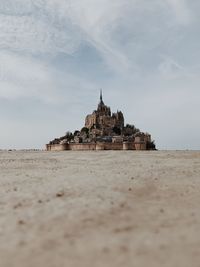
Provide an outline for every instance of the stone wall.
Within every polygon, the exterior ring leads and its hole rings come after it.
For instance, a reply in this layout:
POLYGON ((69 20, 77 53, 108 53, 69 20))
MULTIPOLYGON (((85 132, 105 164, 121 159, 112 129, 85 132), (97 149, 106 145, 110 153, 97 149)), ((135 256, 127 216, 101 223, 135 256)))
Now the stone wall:
POLYGON ((123 150, 123 143, 97 143, 96 146, 96 150, 123 150))
POLYGON ((87 115, 85 121, 85 127, 89 129, 95 124, 97 123, 96 116, 95 112, 94 114, 87 115))
POLYGON ((123 148, 123 144, 121 143, 110 143, 100 142, 95 144, 96 143, 80 144, 69 144, 68 149, 69 150, 77 151, 92 150, 122 150, 123 148))
POLYGON ((146 150, 146 142, 135 142, 135 150, 146 150))
POLYGON ((94 143, 82 143, 78 144, 74 143, 68 144, 62 144, 46 145, 46 150, 49 151, 64 151, 66 150, 79 151, 106 150, 146 150, 146 142, 143 142, 139 141, 141 142, 130 143, 132 142, 115 143, 97 142, 96 144, 94 143))
POLYGON ((94 143, 81 143, 83 144, 79 143, 81 144, 69 144, 68 149, 68 150, 77 151, 93 150, 96 150, 96 144, 94 143))
POLYGON ((49 151, 61 151, 68 150, 68 144, 55 144, 51 145, 49 144, 47 145, 46 146, 46 150, 49 151))
POLYGON ((132 142, 123 142, 123 150, 135 150, 135 144, 132 142))

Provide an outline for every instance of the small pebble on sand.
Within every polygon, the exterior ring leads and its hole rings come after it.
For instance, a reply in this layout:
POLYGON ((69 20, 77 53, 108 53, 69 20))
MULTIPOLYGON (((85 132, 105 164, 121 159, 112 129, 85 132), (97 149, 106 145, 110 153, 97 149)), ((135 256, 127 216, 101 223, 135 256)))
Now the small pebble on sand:
POLYGON ((56 195, 56 197, 63 197, 64 196, 64 192, 62 190, 60 193, 59 191, 56 195))

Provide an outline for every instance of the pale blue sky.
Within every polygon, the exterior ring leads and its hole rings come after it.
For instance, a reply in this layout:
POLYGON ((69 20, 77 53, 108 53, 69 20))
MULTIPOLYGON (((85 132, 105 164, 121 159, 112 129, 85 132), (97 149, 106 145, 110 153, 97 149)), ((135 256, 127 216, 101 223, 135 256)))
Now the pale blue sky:
POLYGON ((73 130, 83 127, 85 115, 95 110, 99 97, 99 89, 103 88, 104 102, 110 106, 114 112, 118 109, 123 111, 126 122, 134 124, 143 131, 150 132, 159 149, 200 149, 200 104, 200 6, 200 2, 195 0, 47 0, 0 0, 0 120, 1 124, 0 137, 0 148, 43 148, 48 141, 63 134, 68 130, 73 130))

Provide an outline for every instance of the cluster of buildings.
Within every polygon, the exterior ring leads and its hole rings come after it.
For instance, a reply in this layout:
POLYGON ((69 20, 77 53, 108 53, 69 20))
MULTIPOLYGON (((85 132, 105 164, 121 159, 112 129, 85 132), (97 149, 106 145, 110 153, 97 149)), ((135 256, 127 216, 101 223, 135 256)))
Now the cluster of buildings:
POLYGON ((124 125, 124 117, 122 112, 118 111, 115 113, 111 113, 110 107, 106 106, 103 101, 102 92, 100 94, 100 101, 96 110, 94 110, 92 114, 87 115, 85 121, 85 126, 81 130, 77 130, 73 133, 67 131, 66 135, 49 142, 46 146, 47 151, 79 150, 154 150, 156 145, 152 142, 150 134, 142 132, 134 126, 128 124, 124 125))

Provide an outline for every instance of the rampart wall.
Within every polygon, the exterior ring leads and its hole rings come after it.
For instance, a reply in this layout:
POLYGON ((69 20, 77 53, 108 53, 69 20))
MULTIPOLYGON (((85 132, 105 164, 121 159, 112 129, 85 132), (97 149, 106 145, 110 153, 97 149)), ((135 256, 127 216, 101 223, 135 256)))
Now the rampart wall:
POLYGON ((135 149, 138 150, 146 150, 147 148, 146 142, 136 142, 135 145, 135 149))
POLYGON ((68 147, 68 149, 66 150, 79 151, 92 150, 96 150, 96 144, 94 143, 82 143, 78 144, 74 143, 73 144, 69 144, 68 147))
POLYGON ((96 150, 123 150, 123 143, 97 143, 96 146, 96 150))
POLYGON ((51 144, 46 145, 46 150, 49 151, 63 151, 67 150, 78 151, 99 150, 146 150, 146 142, 140 142, 130 143, 132 142, 114 143, 98 142, 96 143, 84 143, 76 144, 78 143, 64 144, 57 144, 49 145, 51 144))
POLYGON ((46 150, 49 151, 61 151, 68 150, 68 144, 55 144, 51 145, 49 144, 47 145, 46 146, 46 150))

